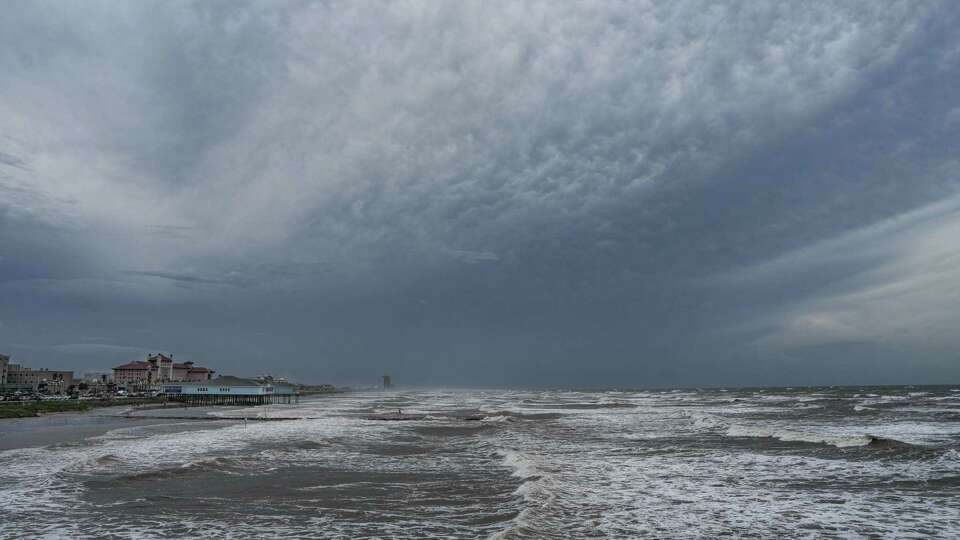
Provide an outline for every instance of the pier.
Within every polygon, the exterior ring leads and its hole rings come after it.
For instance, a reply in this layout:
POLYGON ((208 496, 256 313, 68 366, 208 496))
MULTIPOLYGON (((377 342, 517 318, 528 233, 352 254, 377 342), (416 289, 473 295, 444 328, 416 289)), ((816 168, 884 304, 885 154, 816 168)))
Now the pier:
POLYGON ((228 376, 222 376, 212 380, 199 382, 162 384, 160 390, 169 400, 196 406, 231 405, 251 406, 299 402, 299 395, 293 385, 265 383, 254 380, 228 376))
POLYGON ((299 403, 299 395, 293 394, 272 394, 250 395, 223 393, 211 394, 168 394, 168 401, 184 403, 190 406, 214 406, 218 405, 233 406, 250 406, 299 403))

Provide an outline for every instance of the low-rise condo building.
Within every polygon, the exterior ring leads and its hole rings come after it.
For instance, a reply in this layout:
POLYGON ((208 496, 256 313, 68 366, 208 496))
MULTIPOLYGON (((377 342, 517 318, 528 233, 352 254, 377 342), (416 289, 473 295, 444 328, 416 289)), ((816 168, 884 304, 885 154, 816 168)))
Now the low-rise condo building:
POLYGON ((10 364, 8 358, 4 385, 14 387, 47 393, 56 394, 66 393, 74 384, 74 376, 72 371, 41 369, 36 370, 16 364, 10 364))

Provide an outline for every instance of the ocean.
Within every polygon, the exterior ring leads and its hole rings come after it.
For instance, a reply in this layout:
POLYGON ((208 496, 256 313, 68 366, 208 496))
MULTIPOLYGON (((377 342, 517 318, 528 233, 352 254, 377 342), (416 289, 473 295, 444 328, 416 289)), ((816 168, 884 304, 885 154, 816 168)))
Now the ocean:
MULTIPOLYGON (((143 423, 115 419, 101 431, 50 444, 0 450, 0 538, 15 538, 635 538, 960 538, 960 386, 723 389, 644 391, 431 391, 357 392, 303 400, 298 404, 239 409, 209 409, 223 421, 155 420, 143 423), (297 418, 289 421, 240 421, 243 416, 297 418)), ((7 429, 0 422, 0 437, 28 437, 23 430, 7 429)))

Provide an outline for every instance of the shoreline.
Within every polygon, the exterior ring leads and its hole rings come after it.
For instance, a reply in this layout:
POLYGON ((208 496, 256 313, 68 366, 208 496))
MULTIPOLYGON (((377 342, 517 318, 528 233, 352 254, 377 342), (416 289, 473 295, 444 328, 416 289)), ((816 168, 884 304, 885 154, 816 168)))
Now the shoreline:
POLYGON ((67 444, 82 444, 86 439, 103 435, 115 429, 153 425, 164 422, 156 419, 122 416, 123 408, 117 407, 116 414, 102 414, 110 409, 78 411, 67 411, 30 417, 0 419, 0 452, 23 449, 55 446, 67 444))
POLYGON ((141 405, 162 404, 169 402, 163 398, 135 398, 132 399, 80 400, 18 401, 0 402, 0 421, 7 419, 27 418, 38 417, 52 414, 86 412, 103 408, 125 406, 133 408, 141 405))
MULTIPOLYGON (((157 405, 149 403, 102 403, 98 406, 80 410, 65 410, 32 416, 0 418, 0 452, 68 445, 83 444, 88 439, 101 436, 117 429, 182 424, 191 424, 200 429, 218 428, 218 422, 224 426, 242 422, 242 418, 237 419, 215 417, 208 414, 211 409, 206 407, 191 407, 191 415, 170 416, 163 414, 165 407, 136 407, 136 405, 157 405)), ((185 425, 183 429, 194 429, 185 425)))
MULTIPOLYGON (((0 452, 11 450, 81 444, 87 439, 100 436, 117 429, 182 424, 183 429, 211 429, 243 422, 280 422, 306 419, 298 416, 223 416, 210 413, 248 408, 241 406, 208 405, 204 406, 187 406, 180 402, 153 398, 136 399, 83 401, 78 403, 74 400, 39 402, 60 405, 59 407, 45 407, 46 410, 30 410, 22 416, 0 416, 0 452), (74 405, 69 408, 62 405, 74 405)), ((0 403, 0 411, 7 407, 38 404, 36 402, 0 403)), ((310 397, 330 397, 329 394, 310 397)))

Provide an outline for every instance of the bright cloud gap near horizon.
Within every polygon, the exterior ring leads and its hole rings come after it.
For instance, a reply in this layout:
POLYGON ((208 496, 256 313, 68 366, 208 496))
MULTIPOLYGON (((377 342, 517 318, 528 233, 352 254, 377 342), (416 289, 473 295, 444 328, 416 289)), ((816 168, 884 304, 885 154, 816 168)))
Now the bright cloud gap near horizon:
POLYGON ((231 374, 274 374, 318 382, 373 383, 385 371, 406 384, 470 386, 621 386, 920 383, 960 380, 955 303, 959 283, 960 111, 960 11, 949 2, 717 3, 388 2, 384 4, 335 2, 18 4, 0 24, 0 349, 28 365, 94 370, 131 360, 144 342, 231 374))

